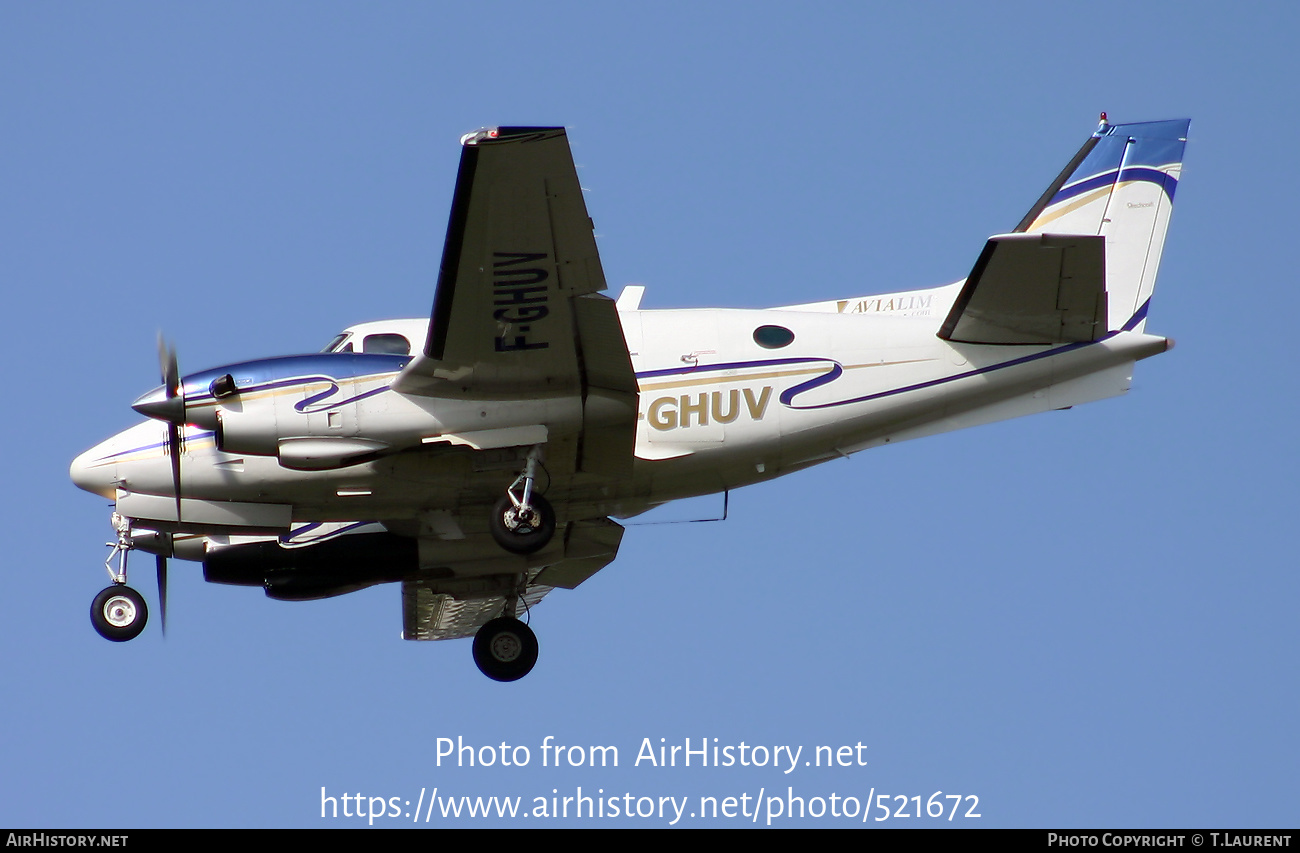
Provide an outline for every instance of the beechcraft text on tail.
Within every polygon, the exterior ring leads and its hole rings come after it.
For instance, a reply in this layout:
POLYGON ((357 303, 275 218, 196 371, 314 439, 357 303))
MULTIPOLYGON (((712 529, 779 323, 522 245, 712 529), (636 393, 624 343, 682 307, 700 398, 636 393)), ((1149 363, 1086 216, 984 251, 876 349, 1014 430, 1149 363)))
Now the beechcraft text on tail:
POLYGON ((639 285, 609 299, 596 242, 563 127, 500 127, 466 135, 430 317, 361 324, 342 331, 322 352, 235 363, 182 375, 174 349, 159 342, 162 384, 133 403, 145 420, 76 457, 70 471, 76 485, 114 501, 107 587, 93 600, 92 625, 110 641, 132 640, 146 625, 146 600, 126 583, 128 556, 138 551, 154 555, 162 617, 169 558, 199 562, 210 582, 254 586, 283 601, 325 598, 384 583, 400 584, 404 637, 413 641, 473 637, 473 658, 486 676, 508 682, 528 674, 538 657, 537 639, 524 620, 554 588, 574 589, 615 559, 625 531, 618 521, 676 499, 739 488, 875 446, 1087 402, 1127 392, 1135 361, 1166 351, 1169 339, 1146 333, 1147 317, 1183 158, 1188 120, 1113 125, 1102 123, 1014 228, 989 238, 966 279, 945 286, 756 310, 642 310, 639 285))

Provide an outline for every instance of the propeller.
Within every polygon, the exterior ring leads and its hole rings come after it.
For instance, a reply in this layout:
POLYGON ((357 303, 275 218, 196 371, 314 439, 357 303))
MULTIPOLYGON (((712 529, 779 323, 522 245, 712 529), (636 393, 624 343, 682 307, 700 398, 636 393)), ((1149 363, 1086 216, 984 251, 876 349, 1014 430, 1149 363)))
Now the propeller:
POLYGON ((173 489, 175 498, 178 524, 181 520, 181 479, 180 472, 183 435, 183 426, 185 422, 185 402, 180 383, 177 354, 174 347, 167 345, 160 330, 158 337, 158 350, 165 397, 164 404, 167 409, 167 440, 166 451, 170 458, 173 489))
POLYGON ((157 555, 156 562, 159 604, 159 611, 162 635, 165 639, 166 627, 167 574, 167 556, 157 555))
MULTIPOLYGON (((180 378, 176 350, 167 344, 161 332, 158 333, 158 348, 162 386, 139 398, 131 407, 139 413, 164 422, 167 426, 167 437, 164 449, 170 460, 171 475, 178 525, 182 522, 181 474, 181 456, 183 452, 184 428, 186 421, 185 399, 180 378)), ((167 557, 160 554, 156 556, 156 565, 161 623, 164 637, 166 621, 167 557)))
POLYGON ((186 422, 186 410, 183 389, 181 385, 175 350, 166 344, 160 332, 158 338, 159 357, 163 385, 134 401, 132 408, 139 413, 167 423, 167 438, 164 450, 170 457, 173 489, 175 497, 178 523, 181 519, 180 467, 183 448, 183 428, 186 422))

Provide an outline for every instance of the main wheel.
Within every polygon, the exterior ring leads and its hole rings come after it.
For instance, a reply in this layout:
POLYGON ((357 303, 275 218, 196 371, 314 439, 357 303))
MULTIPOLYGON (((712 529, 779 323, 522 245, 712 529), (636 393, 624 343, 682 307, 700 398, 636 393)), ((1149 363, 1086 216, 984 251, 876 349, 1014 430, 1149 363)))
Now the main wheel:
POLYGON ((473 656, 476 664, 484 675, 496 681, 508 682, 520 679, 529 673, 535 664, 538 656, 538 643, 535 635, 528 626, 520 620, 508 617, 501 617, 485 623, 476 633, 473 643, 473 656))
POLYGON ((530 499, 531 507, 526 511, 516 506, 509 495, 503 497, 494 506, 490 519, 490 531, 495 541, 505 550, 518 554, 532 554, 546 546, 554 534, 556 523, 554 510, 541 494, 533 494, 530 499))
POLYGON ((97 632, 106 639, 116 642, 123 642, 133 639, 142 632, 147 621, 148 612, 144 599, 137 591, 124 585, 113 585, 100 592, 93 601, 90 612, 92 624, 97 632))

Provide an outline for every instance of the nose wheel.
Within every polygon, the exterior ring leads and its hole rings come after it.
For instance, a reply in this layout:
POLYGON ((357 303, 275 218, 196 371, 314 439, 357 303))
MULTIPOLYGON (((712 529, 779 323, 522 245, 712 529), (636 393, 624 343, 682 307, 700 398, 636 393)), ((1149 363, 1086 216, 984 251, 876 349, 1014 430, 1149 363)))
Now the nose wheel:
POLYGON ((142 632, 147 621, 148 612, 144 599, 138 592, 124 584, 115 584, 98 593, 91 606, 90 613, 92 625, 101 636, 110 641, 123 642, 133 639, 142 632))
POLYGON ((124 642, 136 638, 144 629, 149 614, 143 597, 127 584, 127 558, 132 548, 130 520, 114 512, 111 521, 116 533, 116 541, 105 544, 112 549, 104 564, 112 584, 100 592, 93 601, 90 610, 91 624, 103 638, 115 642, 124 642), (116 560, 117 566, 116 571, 113 565, 116 560))

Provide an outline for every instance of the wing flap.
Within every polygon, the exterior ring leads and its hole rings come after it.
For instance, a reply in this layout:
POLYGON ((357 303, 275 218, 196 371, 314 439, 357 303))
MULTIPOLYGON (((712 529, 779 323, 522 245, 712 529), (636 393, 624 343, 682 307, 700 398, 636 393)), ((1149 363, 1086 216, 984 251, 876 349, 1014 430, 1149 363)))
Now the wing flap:
MULTIPOLYGON (((472 637, 483 624, 502 614, 506 598, 502 595, 467 598, 457 598, 450 594, 435 592, 429 585, 419 581, 404 581, 402 585, 403 611, 403 639, 429 641, 472 637)), ((552 587, 534 585, 521 599, 528 608, 537 605, 552 587)))
MULTIPOLYGON (((480 626, 504 612, 507 592, 518 582, 519 575, 497 574, 473 578, 413 578, 402 581, 403 637, 409 640, 440 640, 473 636, 480 626)), ((615 559, 625 528, 607 517, 567 523, 564 530, 562 556, 549 560, 538 570, 529 569, 527 591, 519 600, 519 612, 532 608, 555 587, 573 589, 615 559)))
POLYGON ((990 238, 939 332, 939 337, 958 342, 1000 344, 1047 344, 1098 340, 1107 332, 1107 299, 1105 285, 1105 238, 1100 236, 1015 233, 990 238))
POLYGON ((569 527, 565 544, 565 559, 543 569, 536 577, 536 582, 554 587, 573 589, 610 563, 615 559, 624 531, 622 526, 607 518, 601 518, 572 523, 569 527))
POLYGON ((634 463, 638 390, 615 302, 602 294, 589 294, 573 300, 578 331, 578 340, 583 379, 583 430, 578 469, 587 473, 616 477, 630 477, 634 463))

